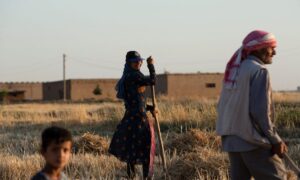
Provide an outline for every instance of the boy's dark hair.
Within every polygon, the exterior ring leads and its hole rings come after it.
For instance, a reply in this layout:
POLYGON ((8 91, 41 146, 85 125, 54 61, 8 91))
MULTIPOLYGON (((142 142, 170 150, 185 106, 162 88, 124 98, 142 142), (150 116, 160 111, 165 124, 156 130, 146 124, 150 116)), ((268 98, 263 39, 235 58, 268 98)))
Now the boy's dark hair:
POLYGON ((54 142, 57 144, 64 143, 62 142, 71 141, 72 143, 72 137, 71 133, 67 129, 55 126, 51 126, 53 127, 46 128, 42 133, 42 151, 46 151, 46 150, 50 143, 54 142))

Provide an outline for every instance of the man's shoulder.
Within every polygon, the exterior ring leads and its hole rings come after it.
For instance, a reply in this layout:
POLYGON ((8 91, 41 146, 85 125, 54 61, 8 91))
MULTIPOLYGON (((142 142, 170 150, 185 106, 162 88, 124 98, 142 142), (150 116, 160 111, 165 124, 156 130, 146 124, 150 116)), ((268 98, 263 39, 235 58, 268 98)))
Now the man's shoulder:
POLYGON ((245 60, 244 61, 242 64, 243 69, 246 69, 251 72, 255 72, 259 70, 266 70, 267 72, 267 69, 265 65, 263 64, 262 64, 256 60, 254 59, 249 58, 245 60))
POLYGON ((259 59, 253 56, 249 56, 245 59, 244 63, 245 61, 245 65, 246 64, 262 68, 266 68, 265 64, 259 59))

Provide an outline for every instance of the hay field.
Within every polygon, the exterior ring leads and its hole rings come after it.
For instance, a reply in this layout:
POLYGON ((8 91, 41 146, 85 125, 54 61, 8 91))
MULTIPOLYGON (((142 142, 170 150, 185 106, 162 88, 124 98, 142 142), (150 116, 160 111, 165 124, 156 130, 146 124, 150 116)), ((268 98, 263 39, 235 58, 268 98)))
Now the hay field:
MULTIPOLYGON (((38 154, 41 130, 51 125, 58 125, 68 128, 74 136, 75 141, 71 161, 66 168, 66 172, 71 179, 125 179, 126 173, 126 169, 125 165, 107 153, 107 149, 110 139, 117 124, 123 116, 124 109, 122 103, 118 102, 103 102, 105 103, 59 104, 26 104, 0 105, 0 179, 6 180, 25 179, 29 179, 43 164, 43 158, 38 154)), ((228 179, 228 160, 226 154, 220 151, 220 139, 214 135, 214 130, 216 115, 216 101, 203 101, 192 99, 173 100, 164 99, 158 100, 158 104, 160 111, 159 117, 167 154, 167 164, 170 179, 228 179)), ((299 153, 300 147, 300 103, 294 102, 285 102, 281 101, 276 104, 276 123, 280 128, 280 133, 289 144, 289 154, 300 165, 300 157, 299 153)), ((155 160, 155 174, 154 179, 164 179, 158 155, 155 160)), ((141 168, 138 175, 137 180, 141 176, 141 168)), ((290 179, 293 179, 293 174, 290 172, 290 179)))
POLYGON ((274 92, 273 95, 274 100, 278 102, 300 102, 300 92, 274 92))

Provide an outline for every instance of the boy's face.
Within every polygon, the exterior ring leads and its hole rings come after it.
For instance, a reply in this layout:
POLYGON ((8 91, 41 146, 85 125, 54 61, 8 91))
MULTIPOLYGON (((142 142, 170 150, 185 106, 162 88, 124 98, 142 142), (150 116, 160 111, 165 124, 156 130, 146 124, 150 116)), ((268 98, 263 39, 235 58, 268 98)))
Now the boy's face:
POLYGON ((54 140, 53 142, 50 143, 46 150, 42 151, 42 154, 46 161, 46 163, 56 169, 64 168, 67 163, 68 163, 71 153, 71 148, 72 144, 71 141, 66 141, 59 144, 56 144, 54 140))

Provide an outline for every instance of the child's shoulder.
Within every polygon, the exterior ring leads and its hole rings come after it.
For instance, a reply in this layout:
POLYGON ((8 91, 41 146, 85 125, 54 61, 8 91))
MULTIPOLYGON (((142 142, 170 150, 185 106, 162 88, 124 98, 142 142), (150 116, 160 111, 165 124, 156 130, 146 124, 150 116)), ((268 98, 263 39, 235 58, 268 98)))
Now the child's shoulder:
POLYGON ((32 180, 50 180, 46 177, 48 176, 46 176, 41 172, 39 172, 35 174, 31 179, 32 180))
MULTIPOLYGON (((44 173, 40 172, 36 173, 31 179, 32 180, 50 180, 44 173)), ((68 178, 66 174, 62 172, 61 173, 60 180, 68 180, 68 178)))
POLYGON ((60 180, 68 180, 69 179, 67 175, 63 172, 61 174, 60 180))

